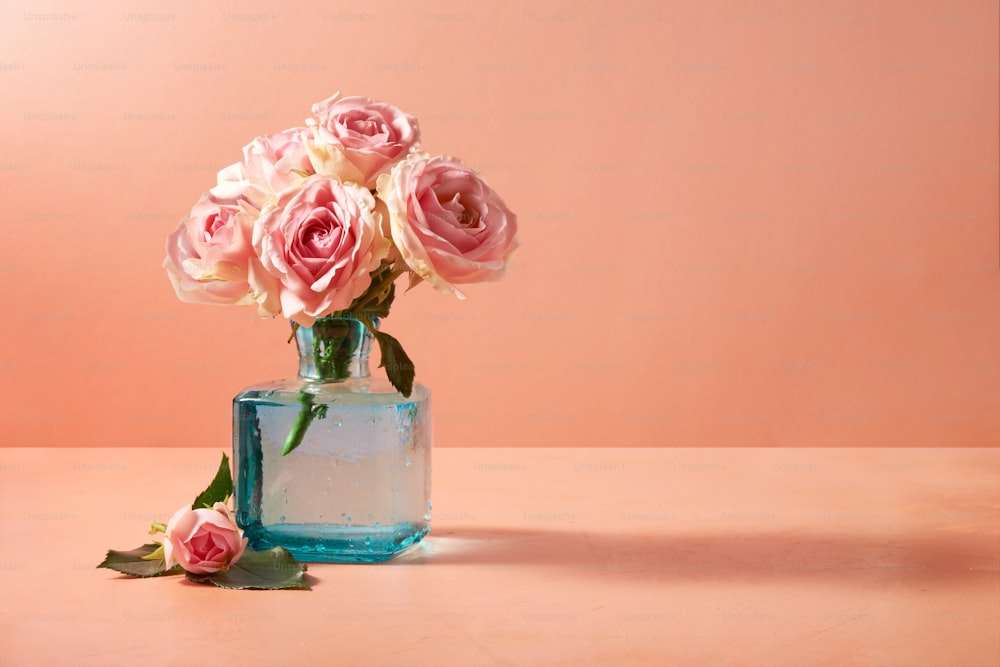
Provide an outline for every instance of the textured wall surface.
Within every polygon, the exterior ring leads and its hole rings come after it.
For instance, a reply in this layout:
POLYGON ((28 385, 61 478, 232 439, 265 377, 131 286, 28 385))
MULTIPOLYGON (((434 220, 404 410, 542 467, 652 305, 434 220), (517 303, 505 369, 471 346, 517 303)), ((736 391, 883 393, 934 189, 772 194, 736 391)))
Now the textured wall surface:
POLYGON ((250 138, 303 123, 311 104, 338 90, 385 99, 420 118, 426 150, 460 156, 480 170, 520 216, 523 246, 505 283, 478 286, 464 303, 421 286, 399 301, 385 327, 403 341, 435 398, 438 446, 728 445, 893 446, 1000 445, 1000 231, 998 152, 1000 13, 997 2, 370 2, 88 3, 12 0, 0 7, 0 310, 0 445, 228 446, 231 397, 244 386, 295 372, 285 321, 258 321, 253 311, 178 303, 161 268, 165 236, 250 138))

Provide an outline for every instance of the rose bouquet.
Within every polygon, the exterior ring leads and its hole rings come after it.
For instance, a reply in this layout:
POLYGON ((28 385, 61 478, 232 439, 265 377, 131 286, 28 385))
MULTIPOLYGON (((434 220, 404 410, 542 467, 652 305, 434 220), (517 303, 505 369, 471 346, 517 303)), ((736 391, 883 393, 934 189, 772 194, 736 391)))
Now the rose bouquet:
MULTIPOLYGON (((376 339, 389 382, 406 397, 411 392, 416 369, 398 341, 377 327, 378 319, 387 317, 394 298, 396 278, 408 273, 410 288, 424 281, 440 292, 464 298, 460 285, 501 279, 517 246, 517 217, 481 176, 455 157, 429 155, 421 150, 418 120, 393 106, 373 99, 335 95, 313 106, 307 125, 256 138, 243 148, 243 159, 219 172, 216 185, 203 195, 168 238, 164 265, 179 298, 186 302, 255 306, 262 317, 284 316, 296 326, 315 327, 317 344, 334 350, 337 341, 323 340, 317 319, 346 316, 360 320, 376 339)), ((302 392, 302 412, 290 432, 283 454, 294 450, 315 413, 308 393, 302 392)))

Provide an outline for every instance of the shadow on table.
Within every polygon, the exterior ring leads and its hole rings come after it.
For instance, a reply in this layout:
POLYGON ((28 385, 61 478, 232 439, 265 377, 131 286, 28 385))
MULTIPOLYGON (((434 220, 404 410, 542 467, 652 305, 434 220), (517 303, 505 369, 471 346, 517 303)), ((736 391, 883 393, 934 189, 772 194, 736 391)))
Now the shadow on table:
POLYGON ((789 532, 679 534, 659 533, 646 534, 606 532, 450 526, 432 533, 426 542, 392 562, 402 565, 440 564, 536 566, 578 570, 589 575, 631 577, 646 581, 659 578, 718 580, 780 577, 825 580, 832 578, 863 580, 887 577, 928 581, 955 579, 995 581, 1000 570, 1000 542, 994 531, 982 530, 875 536, 789 532))

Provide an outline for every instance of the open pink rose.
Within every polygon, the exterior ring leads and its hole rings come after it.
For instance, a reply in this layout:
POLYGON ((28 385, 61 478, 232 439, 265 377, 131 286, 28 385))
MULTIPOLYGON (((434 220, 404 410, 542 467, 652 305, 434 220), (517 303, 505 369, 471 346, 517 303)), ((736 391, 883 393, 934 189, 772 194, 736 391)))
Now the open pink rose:
POLYGON ((252 222, 256 212, 252 207, 236 199, 221 199, 206 193, 195 205, 189 214, 167 238, 166 257, 163 264, 179 298, 186 302, 216 304, 252 304, 247 274, 249 258, 252 254, 252 222))
POLYGON ((244 160, 246 171, 251 181, 267 188, 268 192, 275 193, 283 191, 303 178, 298 172, 314 173, 306 146, 307 141, 311 138, 311 131, 305 127, 296 127, 279 133, 258 137, 243 148, 244 160))
POLYGON ((259 258, 251 267, 249 277, 253 292, 263 312, 279 313, 303 326, 312 326, 315 319, 347 307, 370 286, 370 274, 388 254, 389 244, 380 231, 380 215, 376 213, 374 197, 365 188, 315 175, 278 194, 275 202, 264 209, 254 226, 253 244, 259 258))
POLYGON ((392 105, 365 97, 342 97, 338 94, 312 106, 314 117, 306 122, 313 129, 314 139, 309 145, 310 156, 317 173, 373 188, 379 175, 388 171, 392 165, 404 158, 419 141, 420 133, 416 119, 392 105))
POLYGON ((209 574, 226 570, 241 557, 248 543, 225 504, 218 502, 211 508, 192 509, 190 505, 180 508, 171 518, 167 525, 163 544, 166 568, 170 568, 175 562, 188 572, 195 574, 209 574))
POLYGON ((378 195, 387 203, 392 239, 409 268, 441 292, 464 296, 454 285, 499 280, 506 273, 511 255, 518 246, 517 219, 500 197, 480 176, 456 158, 444 156, 431 158, 415 156, 396 165, 391 172, 378 178, 378 195))

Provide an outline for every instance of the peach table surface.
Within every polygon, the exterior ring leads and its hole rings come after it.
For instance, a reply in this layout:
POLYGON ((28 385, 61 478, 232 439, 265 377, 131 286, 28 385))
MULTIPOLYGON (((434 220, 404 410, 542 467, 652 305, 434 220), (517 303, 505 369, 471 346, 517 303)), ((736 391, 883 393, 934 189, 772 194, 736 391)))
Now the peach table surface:
POLYGON ((108 548, 132 548, 146 541, 150 520, 164 520, 208 483, 221 454, 212 449, 10 449, 0 449, 0 665, 435 665, 849 665, 993 667, 1000 664, 1000 449, 438 449, 434 455, 434 528, 425 543, 388 565, 310 565, 312 591, 236 592, 188 583, 178 577, 131 581, 95 567, 108 548))

